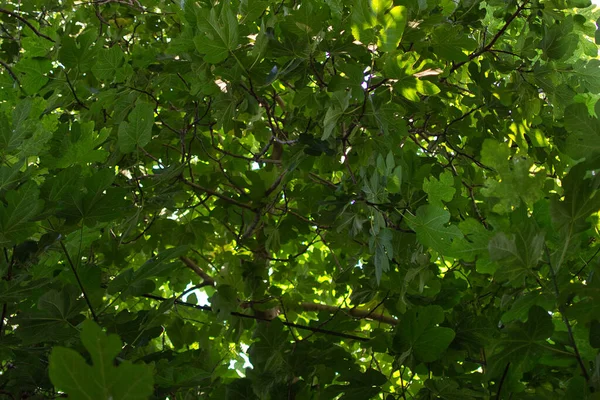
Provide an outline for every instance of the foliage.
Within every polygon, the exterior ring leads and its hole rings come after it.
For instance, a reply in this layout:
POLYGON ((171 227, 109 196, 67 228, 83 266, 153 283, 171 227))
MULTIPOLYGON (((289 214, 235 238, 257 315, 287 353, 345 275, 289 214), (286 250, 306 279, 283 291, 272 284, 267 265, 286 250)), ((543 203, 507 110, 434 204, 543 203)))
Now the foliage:
POLYGON ((0 244, 3 249, 0 259, 0 394, 9 398, 140 399, 568 399, 599 398, 600 384, 600 104, 599 15, 588 0, 353 0, 105 1, 11 0, 0 6, 0 244))

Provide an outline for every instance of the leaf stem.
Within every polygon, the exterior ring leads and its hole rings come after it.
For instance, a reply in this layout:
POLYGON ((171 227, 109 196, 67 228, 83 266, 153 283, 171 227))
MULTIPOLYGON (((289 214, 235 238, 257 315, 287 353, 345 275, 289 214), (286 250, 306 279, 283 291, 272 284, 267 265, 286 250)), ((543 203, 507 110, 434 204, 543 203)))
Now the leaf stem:
POLYGON ((61 238, 59 241, 62 249, 67 259, 69 265, 74 275, 86 302, 94 320, 94 321, 98 323, 98 319, 96 315, 88 295, 86 292, 78 273, 72 260, 64 243, 61 238))
POLYGON ((569 339, 574 351, 574 355, 576 358, 583 375, 588 382, 590 377, 580 354, 576 343, 574 337, 571 324, 565 314, 564 308, 559 302, 559 288, 557 283, 556 272, 553 267, 549 249, 548 249, 547 245, 544 245, 546 255, 548 259, 548 263, 555 291, 555 295, 557 299, 558 309, 561 314, 564 323, 567 328, 569 339))

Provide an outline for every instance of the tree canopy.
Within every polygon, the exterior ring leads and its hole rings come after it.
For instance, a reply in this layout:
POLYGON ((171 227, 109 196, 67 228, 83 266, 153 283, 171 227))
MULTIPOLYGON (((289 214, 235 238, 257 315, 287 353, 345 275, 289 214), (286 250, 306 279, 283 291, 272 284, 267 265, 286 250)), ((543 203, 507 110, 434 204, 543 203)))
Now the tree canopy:
POLYGON ((599 13, 588 0, 101 0, 7 0, 0 9, 0 395, 10 399, 275 399, 600 399, 600 104, 599 13))

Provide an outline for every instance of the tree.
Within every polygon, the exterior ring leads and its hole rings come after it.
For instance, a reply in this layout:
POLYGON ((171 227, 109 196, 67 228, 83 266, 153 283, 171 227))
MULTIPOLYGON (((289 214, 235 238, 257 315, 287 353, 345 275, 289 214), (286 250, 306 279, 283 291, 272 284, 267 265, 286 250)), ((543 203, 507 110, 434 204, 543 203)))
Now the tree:
POLYGON ((600 375, 600 120, 599 14, 588 0, 393 1, 389 0, 236 0, 222 1, 116 0, 85 2, 66 0, 7 1, 1 8, 0 69, 0 274, 0 393, 7 398, 138 399, 599 399, 600 375))

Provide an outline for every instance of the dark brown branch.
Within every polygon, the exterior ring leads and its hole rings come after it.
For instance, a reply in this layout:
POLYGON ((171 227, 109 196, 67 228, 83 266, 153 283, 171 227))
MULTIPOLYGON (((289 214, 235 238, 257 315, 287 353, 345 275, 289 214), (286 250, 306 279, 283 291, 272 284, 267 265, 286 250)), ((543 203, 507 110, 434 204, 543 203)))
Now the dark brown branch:
POLYGON ((13 17, 19 20, 29 27, 36 35, 50 41, 54 43, 55 41, 51 38, 42 33, 23 17, 15 13, 5 9, 0 8, 0 13, 3 13, 13 17))
POLYGON ((318 181, 318 182, 323 184, 333 189, 337 189, 338 187, 337 185, 323 178, 312 172, 309 172, 309 178, 314 181, 318 181))
POLYGON ((66 81, 73 95, 75 100, 79 105, 87 110, 89 110, 89 108, 81 101, 77 95, 75 90, 72 84, 68 75, 68 73, 65 69, 64 73, 65 72, 66 81))
POLYGON ((0 65, 2 65, 8 73, 13 79, 17 84, 21 90, 23 90, 21 86, 21 85, 20 81, 16 75, 12 70, 10 66, 6 63, 4 61, 0 60, 0 65))
POLYGON ((527 4, 529 0, 525 0, 522 4, 518 6, 516 11, 511 15, 502 27, 494 36, 490 42, 485 46, 479 50, 476 51, 468 56, 468 60, 460 62, 456 64, 451 68, 450 73, 454 72, 463 65, 484 53, 491 50, 494 45, 505 32, 508 28, 511 23, 516 19, 523 10, 527 4))

